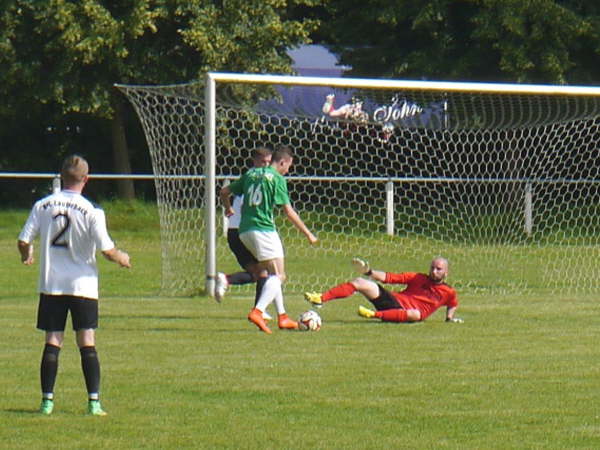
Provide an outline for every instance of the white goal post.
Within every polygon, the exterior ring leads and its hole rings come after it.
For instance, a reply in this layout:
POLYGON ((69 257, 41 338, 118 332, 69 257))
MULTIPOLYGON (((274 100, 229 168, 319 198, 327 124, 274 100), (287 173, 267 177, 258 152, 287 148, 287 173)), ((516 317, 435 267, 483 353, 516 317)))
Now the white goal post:
POLYGON ((296 230, 278 217, 278 226, 287 250, 288 291, 319 290, 352 277, 348 260, 357 255, 369 260, 375 267, 393 271, 426 270, 430 258, 440 254, 451 259, 451 284, 463 291, 490 293, 532 289, 567 292, 599 292, 600 282, 589 270, 600 255, 600 87, 441 82, 208 73, 203 84, 168 86, 120 86, 138 111, 147 138, 155 170, 163 247, 163 291, 178 293, 204 290, 211 295, 217 271, 238 271, 224 239, 217 191, 220 185, 236 178, 248 168, 250 150, 259 146, 291 145, 297 156, 288 180, 293 205, 322 242, 311 249, 296 230), (266 86, 276 88, 281 102, 237 102, 230 85, 245 93, 266 86))

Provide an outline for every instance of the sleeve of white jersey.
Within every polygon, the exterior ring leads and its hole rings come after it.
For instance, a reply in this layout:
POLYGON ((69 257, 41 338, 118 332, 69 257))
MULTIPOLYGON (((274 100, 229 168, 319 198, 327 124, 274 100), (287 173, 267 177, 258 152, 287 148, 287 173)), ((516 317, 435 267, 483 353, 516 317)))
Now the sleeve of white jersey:
POLYGON ((104 210, 97 208, 94 210, 94 214, 92 218, 91 229, 93 237, 96 243, 97 248, 101 251, 105 251, 110 250, 116 246, 113 241, 110 237, 107 230, 105 215, 104 210))
POLYGON ((39 216, 37 213, 37 203, 32 209, 28 218, 18 237, 19 240, 27 243, 31 244, 39 232, 39 216))

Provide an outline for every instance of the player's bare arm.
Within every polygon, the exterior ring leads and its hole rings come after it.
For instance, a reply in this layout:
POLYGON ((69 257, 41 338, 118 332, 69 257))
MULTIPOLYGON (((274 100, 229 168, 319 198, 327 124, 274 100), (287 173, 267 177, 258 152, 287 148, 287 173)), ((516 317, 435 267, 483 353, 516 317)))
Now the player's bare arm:
POLYGON ((34 263, 33 250, 33 245, 22 240, 18 240, 18 249, 20 253, 21 258, 21 262, 25 265, 31 265, 34 263))
POLYGON ((451 320, 454 318, 455 310, 456 312, 456 307, 451 307, 446 309, 446 320, 450 321, 451 320))
POLYGON ((282 206, 284 213, 287 217, 294 225, 297 229, 301 231, 307 238, 309 240, 310 244, 314 244, 318 242, 317 238, 306 226, 300 217, 294 209, 290 204, 287 204, 282 206))
POLYGON ((375 281, 381 282, 381 283, 385 282, 386 277, 386 273, 385 271, 375 270, 371 270, 369 277, 375 281))
POLYGON ((118 264, 122 267, 131 268, 130 258, 128 254, 124 251, 120 250, 115 247, 109 250, 102 252, 106 259, 107 259, 118 264))
POLYGON ((446 322, 457 323, 463 323, 463 320, 457 317, 455 317, 455 313, 457 309, 457 307, 448 307, 446 311, 446 322))
POLYGON ((222 203, 225 209, 225 216, 230 217, 235 214, 235 210, 234 210, 232 205, 231 200, 232 193, 228 186, 224 186, 220 191, 219 195, 222 203))

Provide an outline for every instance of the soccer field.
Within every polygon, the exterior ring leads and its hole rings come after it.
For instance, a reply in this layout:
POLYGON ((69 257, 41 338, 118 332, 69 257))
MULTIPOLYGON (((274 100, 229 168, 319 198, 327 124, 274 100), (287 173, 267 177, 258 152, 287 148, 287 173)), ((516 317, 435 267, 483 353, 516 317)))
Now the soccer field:
MULTIPOLYGON (((130 252, 134 268, 129 272, 101 260, 100 324, 97 346, 102 367, 102 400, 108 417, 85 417, 86 393, 72 330, 67 330, 55 393, 55 413, 49 417, 39 416, 39 365, 44 335, 35 329, 37 265, 33 268, 20 265, 15 240, 28 211, 0 212, 0 248, 5 256, 0 263, 0 336, 1 348, 0 383, 2 395, 0 438, 3 448, 325 448, 471 448, 476 449, 537 448, 600 448, 600 383, 597 300, 594 296, 547 296, 542 292, 494 297, 459 292, 461 325, 443 323, 443 310, 419 324, 394 324, 363 320, 355 314, 359 304, 365 304, 361 295, 327 304, 320 312, 324 323, 320 332, 285 332, 277 330, 269 337, 245 320, 254 296, 236 291, 220 305, 206 297, 172 298, 157 295, 160 287, 160 253, 156 215, 139 206, 130 211, 122 207, 108 210, 109 229, 120 246, 130 252)), ((299 292, 287 295, 286 304, 292 317, 309 308, 299 292)))

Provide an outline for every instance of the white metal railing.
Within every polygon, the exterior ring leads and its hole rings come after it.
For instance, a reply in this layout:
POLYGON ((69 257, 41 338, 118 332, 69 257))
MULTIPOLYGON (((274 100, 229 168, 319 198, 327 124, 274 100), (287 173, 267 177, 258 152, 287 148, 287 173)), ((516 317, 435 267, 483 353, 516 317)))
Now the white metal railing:
MULTIPOLYGON (((89 175, 89 179, 121 179, 144 180, 167 179, 204 179, 205 175, 165 175, 143 174, 98 174, 94 173, 89 175)), ((30 178, 47 179, 60 178, 60 174, 54 173, 36 173, 14 172, 0 172, 0 178, 30 178)))
MULTIPOLYGON (((54 173, 34 173, 12 172, 0 172, 0 179, 18 178, 29 179, 52 179, 52 192, 55 193, 61 190, 60 174, 54 173)), ((161 177, 149 174, 94 174, 89 176, 92 179, 123 179, 146 180, 153 180, 161 177)))
MULTIPOLYGON (((568 184, 576 183, 591 184, 600 184, 600 180, 590 179, 540 179, 518 178, 479 178, 457 177, 412 177, 336 177, 314 176, 287 176, 288 181, 321 182, 360 182, 385 183, 386 209, 385 225, 387 234, 393 237, 395 230, 394 226, 395 220, 395 204, 394 200, 395 184, 410 183, 505 183, 524 184, 523 207, 523 213, 524 233, 529 236, 533 233, 533 183, 568 184)), ((206 175, 164 175, 142 174, 91 174, 90 179, 116 180, 121 179, 144 180, 172 179, 187 180, 204 180, 206 175)), ((48 179, 52 179, 52 192, 60 191, 60 175, 55 173, 36 173, 0 172, 0 178, 48 179)), ((237 175, 230 174, 215 176, 216 180, 223 181, 223 185, 229 184, 230 180, 237 179, 237 175)), ((223 217, 223 235, 227 234, 227 218, 223 217)))
MULTIPOLYGON (((600 179, 554 178, 515 178, 483 177, 479 178, 471 177, 362 177, 300 176, 286 175, 286 179, 290 181, 356 182, 429 183, 513 183, 517 184, 530 183, 565 184, 600 184, 600 179)), ((177 175, 131 174, 90 174, 88 178, 111 180, 123 179, 142 180, 202 180, 206 179, 206 175, 197 174, 177 175)), ((50 173, 0 172, 0 178, 32 178, 49 179, 60 178, 60 174, 50 173)), ((232 174, 215 175, 215 180, 230 180, 237 179, 240 175, 232 174)))

